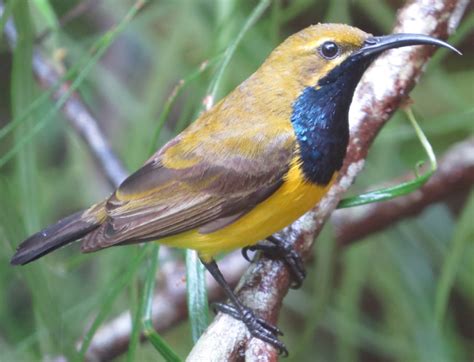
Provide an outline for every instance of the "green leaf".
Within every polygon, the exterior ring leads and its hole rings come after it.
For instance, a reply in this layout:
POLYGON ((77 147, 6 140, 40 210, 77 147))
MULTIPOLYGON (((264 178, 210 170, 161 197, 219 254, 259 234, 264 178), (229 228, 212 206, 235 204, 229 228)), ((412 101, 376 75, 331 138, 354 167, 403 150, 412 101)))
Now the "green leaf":
POLYGON ((43 16, 44 20, 45 21, 47 26, 55 30, 57 30, 59 24, 55 13, 53 8, 48 0, 33 0, 33 1, 35 5, 39 10, 43 16))
POLYGON ((193 250, 186 250, 187 292, 187 299, 189 316, 191 325, 192 337, 195 344, 199 338, 208 326, 208 305, 207 292, 205 280, 205 269, 198 256, 197 252, 193 250))
POLYGON ((162 110, 158 119, 151 145, 149 153, 152 154, 156 151, 158 140, 162 129, 165 123, 176 100, 183 90, 193 81, 198 78, 211 66, 215 64, 221 57, 221 54, 209 60, 204 62, 196 69, 190 74, 178 82, 165 102, 162 110))
POLYGON ((102 323, 111 311, 111 308, 117 297, 130 282, 140 266, 146 254, 148 247, 152 245, 147 244, 141 248, 139 252, 126 267, 125 271, 118 273, 116 277, 111 280, 110 286, 98 312, 98 313, 91 326, 83 339, 81 347, 77 357, 78 360, 83 361, 88 348, 94 335, 102 323))
POLYGON ((418 189, 423 186, 437 169, 437 163, 435 155, 429 142, 415 119, 411 109, 407 109, 406 113, 430 161, 430 170, 424 174, 418 176, 413 180, 401 183, 395 186, 380 189, 361 194, 357 196, 344 199, 339 203, 338 208, 345 208, 363 205, 378 202, 389 200, 398 197, 406 195, 418 189))
MULTIPOLYGON (((132 329, 130 335, 127 354, 127 361, 132 362, 136 360, 136 353, 138 345, 140 341, 142 309, 143 301, 143 293, 139 293, 140 279, 138 274, 134 279, 129 288, 130 292, 130 313, 132 317, 132 329)), ((136 252, 140 252, 140 249, 136 248, 135 249, 136 252)))
POLYGON ((257 6, 254 9, 238 33, 233 41, 227 48, 224 53, 223 58, 216 71, 215 75, 212 80, 209 86, 206 98, 212 100, 207 104, 205 104, 205 107, 209 107, 213 104, 215 100, 225 71, 237 48, 244 36, 248 31, 257 21, 260 18, 271 2, 270 0, 261 0, 257 6))
MULTIPOLYGON (((29 6, 28 2, 18 2, 13 11, 13 19, 18 32, 17 42, 13 51, 13 61, 11 85, 12 114, 15 116, 34 99, 35 82, 31 70, 34 34, 32 26, 29 6)), ((34 143, 30 143, 18 153, 15 161, 16 181, 19 193, 19 205, 24 222, 24 229, 28 234, 37 230, 40 224, 39 215, 39 208, 38 169, 36 161, 36 151, 34 143)), ((60 323, 54 305, 51 300, 47 277, 44 272, 44 265, 35 265, 25 270, 23 275, 35 302, 34 307, 35 328, 41 329, 45 327, 53 332, 60 323)), ((52 350, 53 341, 58 335, 54 333, 37 336, 40 351, 45 354, 52 350)), ((24 134, 29 128, 34 126, 34 114, 30 114, 21 127, 17 128, 14 134, 15 143, 22 139, 24 134)))
POLYGON ((472 191, 469 198, 467 199, 466 204, 457 224, 450 248, 444 262, 436 291, 434 313, 436 322, 440 327, 445 317, 450 292, 455 284, 456 274, 461 264, 464 257, 464 252, 469 241, 474 240, 474 229, 472 225, 474 218, 474 191, 472 191))
MULTIPOLYGON (((23 135, 8 152, 0 158, 0 168, 13 157, 42 129, 49 123, 69 98, 78 88, 95 65, 117 37, 126 27, 146 1, 142 1, 131 7, 129 11, 123 18, 118 25, 103 35, 93 46, 93 55, 86 58, 86 63, 76 68, 81 69, 68 88, 55 103, 53 107, 38 121, 32 126, 30 130, 23 135)), ((21 121, 15 118, 12 122, 16 127, 21 121)), ((29 111, 26 115, 19 116, 22 121, 30 115, 29 111)), ((10 130, 15 126, 9 126, 8 130, 10 130)), ((2 134, 3 137, 7 132, 3 131, 2 134)))
POLYGON ((144 333, 145 335, 159 353, 164 357, 166 361, 173 362, 177 362, 181 360, 174 350, 168 345, 154 329, 152 317, 152 312, 154 289, 156 281, 156 273, 158 264, 159 244, 154 243, 151 249, 151 262, 148 271, 144 289, 143 306, 142 305, 143 315, 143 321, 142 321, 144 333))

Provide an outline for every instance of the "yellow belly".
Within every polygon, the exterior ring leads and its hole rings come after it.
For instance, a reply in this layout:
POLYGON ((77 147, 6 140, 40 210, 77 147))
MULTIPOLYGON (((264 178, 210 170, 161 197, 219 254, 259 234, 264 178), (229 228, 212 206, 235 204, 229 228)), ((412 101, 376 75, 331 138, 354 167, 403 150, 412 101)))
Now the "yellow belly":
POLYGON ((216 254, 251 245, 269 236, 290 224, 310 209, 324 196, 334 179, 326 186, 319 186, 305 181, 298 165, 294 163, 291 167, 281 187, 266 199, 249 212, 231 224, 214 232, 203 234, 196 229, 161 239, 158 242, 176 247, 195 249, 204 260, 209 260, 216 254))

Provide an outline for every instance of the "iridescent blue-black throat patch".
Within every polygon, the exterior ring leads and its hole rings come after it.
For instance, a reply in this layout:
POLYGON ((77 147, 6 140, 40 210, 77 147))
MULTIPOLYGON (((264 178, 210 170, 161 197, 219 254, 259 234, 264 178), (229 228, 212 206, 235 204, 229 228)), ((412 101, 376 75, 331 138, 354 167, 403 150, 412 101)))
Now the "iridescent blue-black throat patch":
POLYGON ((316 87, 306 87, 293 104, 293 109, 291 120, 299 145, 302 171, 308 181, 322 185, 327 185, 335 172, 341 169, 345 155, 349 137, 348 113, 354 91, 363 73, 369 64, 355 59, 348 59, 320 80, 316 87))

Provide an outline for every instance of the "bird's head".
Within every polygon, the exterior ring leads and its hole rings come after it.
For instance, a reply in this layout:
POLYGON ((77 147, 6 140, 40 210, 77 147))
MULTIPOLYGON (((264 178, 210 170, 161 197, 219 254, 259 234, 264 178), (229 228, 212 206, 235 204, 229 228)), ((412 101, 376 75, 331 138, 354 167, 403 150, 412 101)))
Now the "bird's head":
POLYGON ((348 114, 355 89, 365 71, 375 58, 385 50, 412 45, 432 45, 445 47, 458 52, 453 47, 442 41, 425 35, 415 34, 397 34, 375 37, 356 28, 345 25, 331 24, 319 24, 305 29, 291 36, 275 49, 263 65, 259 74, 260 84, 271 84, 267 91, 272 93, 266 99, 279 98, 269 104, 274 114, 279 106, 290 117, 298 142, 301 166, 306 179, 314 183, 326 185, 331 179, 335 171, 341 169, 349 137, 348 114))
POLYGON ((458 52, 455 48, 438 39, 420 34, 396 34, 375 37, 354 27, 340 24, 319 24, 306 28, 291 36, 275 49, 266 62, 272 70, 272 74, 296 81, 297 88, 314 87, 319 87, 333 82, 340 78, 344 78, 345 86, 354 90, 363 73, 373 60, 385 50, 412 45, 432 45, 445 47, 458 52))

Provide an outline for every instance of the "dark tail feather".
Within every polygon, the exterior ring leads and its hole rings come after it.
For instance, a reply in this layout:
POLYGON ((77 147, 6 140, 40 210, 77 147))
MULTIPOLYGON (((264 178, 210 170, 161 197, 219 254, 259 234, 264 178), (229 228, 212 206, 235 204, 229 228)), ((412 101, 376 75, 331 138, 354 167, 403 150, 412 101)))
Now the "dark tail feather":
POLYGON ((37 233, 31 236, 20 244, 10 262, 13 265, 23 265, 35 260, 59 248, 84 236, 96 228, 100 225, 100 221, 94 222, 89 217, 87 221, 83 219, 84 211, 80 211, 65 218, 37 233))

